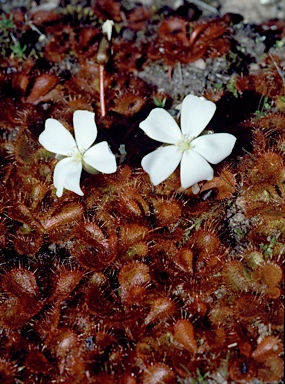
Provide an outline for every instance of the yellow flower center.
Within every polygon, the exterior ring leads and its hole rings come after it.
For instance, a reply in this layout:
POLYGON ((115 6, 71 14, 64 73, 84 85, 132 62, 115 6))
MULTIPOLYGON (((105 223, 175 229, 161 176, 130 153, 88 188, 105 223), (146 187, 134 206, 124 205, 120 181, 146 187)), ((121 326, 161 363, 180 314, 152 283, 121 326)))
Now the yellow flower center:
POLYGON ((78 162, 82 162, 83 160, 83 156, 85 151, 81 151, 76 147, 75 146, 73 151, 70 155, 74 160, 78 162))
POLYGON ((189 136, 185 134, 183 134, 180 141, 175 144, 180 148, 180 150, 183 152, 187 150, 193 149, 194 148, 192 144, 191 143, 194 139, 194 137, 189 136))

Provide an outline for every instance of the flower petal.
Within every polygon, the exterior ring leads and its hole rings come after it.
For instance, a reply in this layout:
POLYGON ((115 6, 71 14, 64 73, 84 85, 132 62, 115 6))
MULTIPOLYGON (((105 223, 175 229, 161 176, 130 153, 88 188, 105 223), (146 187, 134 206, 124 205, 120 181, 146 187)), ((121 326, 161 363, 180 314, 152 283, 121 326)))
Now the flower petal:
POLYGON ((112 34, 112 30, 114 23, 114 21, 109 19, 105 21, 102 26, 102 32, 107 35, 107 38, 110 42, 112 34))
POLYGON ((168 112, 161 108, 154 108, 150 113, 148 117, 143 121, 139 125, 142 130, 151 138, 160 142, 170 144, 174 144, 181 139, 181 131, 179 127, 173 118, 168 112))
POLYGON ((76 110, 73 115, 73 122, 76 142, 79 150, 83 153, 85 151, 93 144, 97 136, 97 127, 95 121, 95 113, 84 110, 76 110))
POLYGON ((219 133, 215 134, 210 134, 201 136, 192 141, 192 143, 194 150, 204 157, 207 161, 213 164, 217 164, 225 158, 231 153, 235 143, 237 139, 233 135, 226 133, 219 133))
POLYGON ((63 155, 67 155, 71 153, 73 149, 76 145, 75 141, 72 135, 60 122, 52 118, 48 118, 45 123, 45 129, 39 136, 39 141, 42 146, 47 150, 51 152, 63 155))
POLYGON ((109 174, 116 172, 117 167, 116 163, 116 159, 114 155, 110 149, 107 142, 105 141, 100 143, 96 144, 86 151, 83 157, 83 161, 93 168, 101 172, 109 174))
POLYGON ((203 180, 210 180, 213 178, 214 172, 212 168, 204 158, 198 153, 193 150, 189 150, 184 152, 182 157, 180 171, 181 184, 183 188, 188 188, 193 185, 203 180))
POLYGON ((169 145, 160 147, 143 158, 141 163, 144 170, 149 174, 151 181, 154 185, 157 185, 169 177, 174 171, 177 167, 180 161, 182 156, 182 152, 177 146, 173 145, 169 145))
POLYGON ((55 168, 53 181, 54 185, 57 190, 56 195, 59 197, 61 197, 63 193, 63 188, 67 189, 74 192, 79 195, 83 196, 83 192, 80 188, 80 179, 82 168, 82 163, 74 160, 69 157, 58 162, 55 168))
POLYGON ((181 116, 181 129, 183 134, 186 134, 192 137, 197 137, 205 128, 215 113, 216 107, 215 103, 209 101, 204 98, 200 98, 196 96, 192 95, 187 95, 184 99, 182 103, 181 116))

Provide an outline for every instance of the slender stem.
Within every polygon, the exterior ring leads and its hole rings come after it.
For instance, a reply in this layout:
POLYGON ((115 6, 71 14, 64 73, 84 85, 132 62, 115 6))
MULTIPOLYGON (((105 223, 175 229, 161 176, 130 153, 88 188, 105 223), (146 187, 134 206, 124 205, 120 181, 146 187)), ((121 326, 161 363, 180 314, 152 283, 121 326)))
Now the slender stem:
POLYGON ((172 75, 173 67, 169 65, 168 68, 168 79, 170 83, 172 80, 172 75))
POLYGON ((178 62, 177 66, 178 70, 179 82, 181 85, 183 82, 183 78, 182 69, 181 62, 178 62))
POLYGON ((104 84, 104 65, 100 64, 102 65, 99 65, 100 75, 100 99, 101 111, 101 115, 103 118, 106 114, 105 103, 104 84))

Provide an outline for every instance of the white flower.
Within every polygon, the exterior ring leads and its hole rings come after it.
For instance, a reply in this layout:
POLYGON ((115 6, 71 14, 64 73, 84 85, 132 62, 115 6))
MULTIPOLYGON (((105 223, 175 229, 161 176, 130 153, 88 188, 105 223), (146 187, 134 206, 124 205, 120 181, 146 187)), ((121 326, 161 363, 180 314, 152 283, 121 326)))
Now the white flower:
POLYGON ((80 188, 80 178, 83 167, 88 173, 97 173, 97 171, 105 173, 112 173, 116 171, 116 162, 114 154, 111 151, 106 141, 98 143, 91 147, 97 136, 97 129, 95 121, 95 114, 91 112, 83 110, 76 110, 73 116, 73 122, 75 134, 75 140, 70 132, 58 121, 52 118, 47 119, 45 125, 45 130, 39 135, 39 142, 46 150, 66 157, 59 161, 55 168, 53 182, 57 191, 56 193, 58 197, 62 196, 64 188, 74 192, 82 196, 83 192, 80 188))
POLYGON ((187 188, 203 180, 212 180, 214 172, 209 163, 216 164, 223 160, 231 153, 236 140, 234 136, 226 133, 222 133, 203 135, 199 136, 211 119, 215 112, 217 106, 212 102, 207 100, 193 95, 187 95, 183 101, 181 111, 181 130, 174 119, 168 112, 161 108, 156 108, 152 110, 147 118, 140 123, 140 127, 150 138, 170 145, 162 146, 144 157, 142 160, 142 167, 148 173, 153 184, 157 185, 169 177, 181 161, 180 170, 181 184, 183 188, 187 188))
POLYGON ((112 28, 114 24, 113 20, 112 20, 109 19, 105 21, 102 26, 102 32, 107 35, 107 39, 110 41, 111 40, 112 32, 112 28))

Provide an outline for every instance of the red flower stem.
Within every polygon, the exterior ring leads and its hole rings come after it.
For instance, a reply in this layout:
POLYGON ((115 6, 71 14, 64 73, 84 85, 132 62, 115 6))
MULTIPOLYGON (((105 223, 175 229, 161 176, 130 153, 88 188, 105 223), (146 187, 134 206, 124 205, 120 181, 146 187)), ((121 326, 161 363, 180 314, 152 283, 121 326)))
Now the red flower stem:
POLYGON ((170 83, 172 80, 172 75, 173 67, 169 65, 168 68, 168 79, 170 83))
POLYGON ((101 111, 101 115, 103 118, 106 114, 105 103, 104 84, 104 65, 100 64, 102 65, 99 65, 100 75, 100 99, 101 111))

